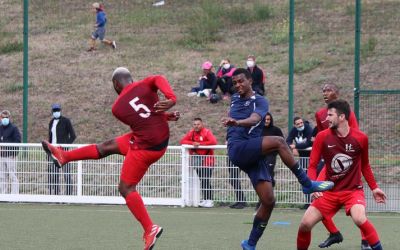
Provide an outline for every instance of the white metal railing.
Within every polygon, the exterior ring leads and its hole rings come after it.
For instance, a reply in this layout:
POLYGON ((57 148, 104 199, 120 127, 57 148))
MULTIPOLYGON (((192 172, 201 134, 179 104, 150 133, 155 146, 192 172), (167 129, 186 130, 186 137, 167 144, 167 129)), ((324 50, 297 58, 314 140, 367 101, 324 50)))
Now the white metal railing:
MULTIPOLYGON (((59 170, 49 161, 40 144, 0 144, 0 177, 4 174, 5 178, 0 178, 0 201, 19 202, 43 202, 76 203, 125 204, 124 199, 118 193, 119 174, 123 159, 121 155, 114 155, 98 160, 79 161, 70 163, 59 170), (15 172, 18 182, 12 179, 12 175, 5 165, 10 157, 15 155, 15 168, 15 172)), ((182 146, 169 146, 165 155, 157 162, 151 166, 138 187, 145 204, 160 205, 197 206, 204 195, 204 188, 200 187, 200 181, 195 169, 201 166, 190 158, 189 150, 192 146, 184 145, 182 146)), ((226 145, 219 145, 205 148, 213 148, 215 152, 215 161, 208 191, 212 193, 214 202, 218 202, 222 204, 238 201, 257 202, 257 197, 246 174, 230 164, 226 155, 226 145)), ((276 185, 274 190, 277 203, 286 204, 303 204, 307 202, 307 197, 302 194, 300 186, 294 176, 288 168, 284 166, 278 157, 275 172, 276 185)), ((376 206, 373 202, 372 197, 367 190, 368 207, 381 211, 400 211, 400 204, 399 185, 386 180, 377 180, 384 183, 381 188, 389 193, 388 206, 376 206)), ((62 145, 66 148, 74 148, 84 146, 83 145, 62 145)), ((304 167, 308 165, 308 158, 302 158, 304 167)))

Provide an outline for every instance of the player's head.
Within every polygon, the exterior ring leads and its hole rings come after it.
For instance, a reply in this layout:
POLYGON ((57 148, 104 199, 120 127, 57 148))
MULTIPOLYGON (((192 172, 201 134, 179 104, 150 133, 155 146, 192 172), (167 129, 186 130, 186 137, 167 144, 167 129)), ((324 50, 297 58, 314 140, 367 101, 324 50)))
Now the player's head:
POLYGON ((131 74, 127 68, 123 67, 118 67, 113 71, 112 78, 113 86, 115 90, 118 94, 120 94, 123 88, 127 85, 133 82, 133 80, 131 74))
POLYGON ((339 89, 337 85, 333 83, 327 83, 323 85, 322 92, 325 103, 327 103, 327 104, 337 99, 338 99, 339 95, 339 89))
POLYGON ((193 121, 193 127, 194 131, 198 132, 204 127, 203 124, 202 119, 198 117, 196 118, 194 118, 193 121))
POLYGON ((333 101, 328 104, 328 114, 327 118, 329 122, 329 127, 332 129, 337 129, 341 123, 343 123, 347 122, 350 116, 350 106, 348 102, 344 100, 339 99, 334 101, 333 101))
POLYGON ((232 76, 232 82, 233 86, 237 92, 240 96, 251 96, 253 92, 252 87, 252 79, 251 74, 247 69, 241 68, 237 68, 234 72, 232 76))

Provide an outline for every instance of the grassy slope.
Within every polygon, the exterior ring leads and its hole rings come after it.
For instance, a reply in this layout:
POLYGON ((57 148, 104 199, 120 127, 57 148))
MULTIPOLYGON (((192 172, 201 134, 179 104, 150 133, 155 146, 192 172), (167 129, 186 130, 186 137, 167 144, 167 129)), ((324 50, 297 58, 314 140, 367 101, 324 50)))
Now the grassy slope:
MULTIPOLYGON (((151 7, 151 1, 107 1, 106 6, 109 21, 107 37, 117 40, 119 48, 115 51, 101 46, 96 53, 86 53, 87 41, 95 17, 88 12, 88 4, 76 0, 66 1, 30 1, 30 46, 29 133, 29 142, 37 142, 46 137, 51 103, 58 102, 64 106, 64 116, 72 118, 78 136, 77 143, 99 142, 129 130, 113 118, 110 108, 116 96, 110 82, 110 74, 116 66, 126 66, 132 70, 137 80, 151 74, 166 74, 179 98, 175 109, 182 112, 182 119, 171 127, 171 144, 176 145, 183 133, 190 128, 191 120, 196 116, 202 117, 218 137, 220 143, 224 142, 224 130, 218 121, 226 112, 228 104, 223 102, 213 105, 200 98, 190 98, 185 95, 195 83, 200 73, 199 65, 208 58, 216 64, 224 57, 228 56, 235 65, 243 66, 247 54, 256 54, 259 65, 267 72, 267 96, 277 124, 285 128, 287 124, 287 60, 288 50, 286 42, 288 1, 237 1, 230 7, 227 1, 195 1, 175 0, 160 8, 151 7), (247 18, 255 14, 257 9, 263 11, 267 5, 272 16, 247 18), (210 39, 204 29, 212 30, 210 39), (195 42, 199 37, 207 40, 195 42)), ((344 0, 328 1, 296 1, 296 65, 299 72, 295 77, 295 113, 311 120, 316 109, 322 105, 320 86, 326 81, 333 81, 341 84, 343 96, 352 101, 353 72, 354 4, 344 0)), ((398 67, 400 61, 399 30, 397 26, 400 16, 398 12, 399 1, 370 1, 363 1, 363 52, 361 72, 362 87, 372 89, 392 89, 400 86, 398 67)), ((13 53, 0 52, 0 71, 1 76, 0 93, 0 109, 10 109, 15 123, 22 129, 22 52, 17 47, 13 53)), ((8 45, 22 40, 22 9, 20 1, 6 0, 1 5, 0 51, 8 45)))

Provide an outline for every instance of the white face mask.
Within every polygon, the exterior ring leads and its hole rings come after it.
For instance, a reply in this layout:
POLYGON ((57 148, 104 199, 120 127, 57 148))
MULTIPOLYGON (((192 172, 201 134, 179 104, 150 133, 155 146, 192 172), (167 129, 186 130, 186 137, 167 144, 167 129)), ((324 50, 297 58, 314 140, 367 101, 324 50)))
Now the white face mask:
POLYGON ((59 119, 61 115, 61 112, 59 111, 55 112, 53 112, 53 116, 55 119, 59 119))
POLYGON ((246 64, 248 68, 249 67, 250 68, 255 66, 255 62, 252 60, 247 60, 246 64))
POLYGON ((225 69, 229 69, 230 68, 230 64, 228 63, 227 63, 223 65, 224 70, 225 69))

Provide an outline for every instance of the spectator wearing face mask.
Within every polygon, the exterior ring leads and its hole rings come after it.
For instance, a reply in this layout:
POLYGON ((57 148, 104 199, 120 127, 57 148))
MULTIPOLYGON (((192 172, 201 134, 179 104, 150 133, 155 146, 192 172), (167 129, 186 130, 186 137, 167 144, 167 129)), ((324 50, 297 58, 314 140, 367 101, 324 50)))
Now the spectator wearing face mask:
POLYGON ((292 150, 294 155, 302 157, 309 157, 310 155, 310 147, 312 146, 312 142, 311 138, 313 134, 313 128, 309 123, 308 121, 305 121, 305 123, 301 117, 295 117, 294 120, 294 126, 291 130, 286 140, 287 143, 292 150))
POLYGON ((219 69, 217 71, 217 83, 212 89, 211 93, 215 94, 216 92, 217 87, 219 87, 220 88, 223 95, 223 100, 228 100, 230 96, 234 93, 232 82, 232 75, 236 68, 231 64, 229 59, 226 58, 221 61, 219 69))
MULTIPOLYGON (((16 156, 17 158, 19 148, 12 146, 1 146, 0 149, 0 194, 8 193, 15 194, 19 194, 19 182, 16 173, 16 156), (8 180, 10 180, 11 184, 10 186, 8 180), (7 191, 10 187, 10 192, 7 191)), ((0 115, 1 120, 0 129, 0 143, 21 143, 21 135, 19 129, 15 125, 10 122, 11 113, 7 110, 3 110, 0 115)))
POLYGON ((252 78, 252 89, 258 94, 264 96, 265 94, 265 86, 264 88, 265 80, 265 75, 262 69, 257 66, 255 56, 251 55, 249 55, 246 62, 247 70, 250 71, 252 78))
MULTIPOLYGON (((71 121, 67 118, 61 115, 61 104, 52 104, 52 118, 49 124, 49 142, 52 144, 72 144, 76 138, 76 137, 71 121)), ((54 195, 58 195, 60 192, 59 178, 60 170, 50 159, 49 161, 51 162, 48 167, 49 176, 48 174, 49 190, 50 194, 54 195)), ((64 176, 65 195, 71 195, 73 187, 72 181, 72 177, 70 173, 70 165, 66 163, 62 168, 64 176)))

